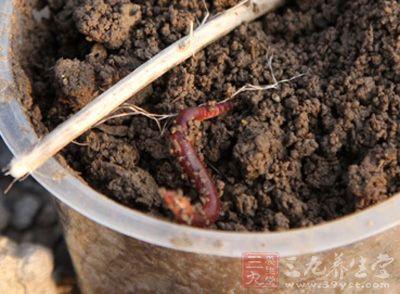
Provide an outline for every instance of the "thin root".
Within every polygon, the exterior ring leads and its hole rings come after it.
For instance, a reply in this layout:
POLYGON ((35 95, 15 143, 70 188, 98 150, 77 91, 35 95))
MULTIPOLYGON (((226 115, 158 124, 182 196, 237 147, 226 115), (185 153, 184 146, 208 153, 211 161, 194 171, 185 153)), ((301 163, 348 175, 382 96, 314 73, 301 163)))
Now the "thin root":
MULTIPOLYGON (((195 52, 192 47, 194 36, 194 23, 195 22, 191 21, 189 27, 190 27, 190 31, 188 37, 183 43, 182 46, 183 44, 182 48, 184 48, 187 46, 189 46, 190 50, 192 53, 192 57, 195 58, 195 52)), ((210 16, 210 12, 209 11, 206 3, 205 0, 202 0, 202 2, 206 11, 205 15, 203 19, 200 24, 196 16, 196 19, 198 26, 196 29, 196 30, 206 24, 210 16)))
POLYGON ((306 75, 306 73, 302 73, 294 76, 288 79, 277 80, 273 70, 272 65, 273 56, 271 55, 268 59, 268 67, 270 71, 272 77, 273 83, 268 85, 259 85, 247 84, 238 90, 230 97, 222 101, 223 102, 229 101, 241 93, 251 91, 265 91, 273 89, 278 89, 280 85, 284 83, 288 83, 294 80, 306 75))
POLYGON ((120 110, 128 110, 128 111, 112 115, 102 120, 95 125, 98 126, 112 119, 132 116, 141 115, 146 117, 154 121, 159 129, 161 134, 165 133, 165 128, 167 123, 162 124, 162 121, 167 120, 176 116, 178 114, 159 114, 151 113, 144 109, 136 105, 128 103, 124 103, 119 109, 120 110))
POLYGON ((84 143, 79 142, 75 140, 71 141, 71 143, 72 143, 79 146, 85 147, 89 145, 90 144, 86 142, 84 143))
POLYGON ((195 55, 195 50, 194 52, 193 48, 192 44, 193 46, 194 32, 194 22, 192 21, 191 20, 190 27, 189 41, 190 51, 192 52, 192 56, 194 59, 195 55))
POLYGON ((6 188, 3 192, 5 195, 8 194, 8 193, 14 186, 17 182, 21 182, 25 180, 29 177, 29 174, 26 175, 20 179, 14 178, 11 182, 6 188))
POLYGON ((5 194, 7 194, 12 188, 19 179, 16 178, 15 177, 12 181, 6 188, 3 192, 5 194))
POLYGON ((209 11, 206 3, 205 0, 202 0, 202 2, 206 11, 206 13, 200 25, 201 26, 203 26, 208 20, 210 16, 210 12, 209 11))

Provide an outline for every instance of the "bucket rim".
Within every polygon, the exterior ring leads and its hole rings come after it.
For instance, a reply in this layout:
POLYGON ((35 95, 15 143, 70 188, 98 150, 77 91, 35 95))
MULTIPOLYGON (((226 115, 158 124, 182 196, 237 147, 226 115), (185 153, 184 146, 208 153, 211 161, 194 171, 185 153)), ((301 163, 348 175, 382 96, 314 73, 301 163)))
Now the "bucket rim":
MULTIPOLYGON (((229 257, 238 257, 247 252, 277 252, 283 257, 317 253, 348 245, 379 234, 396 226, 400 225, 400 192, 383 202, 362 211, 325 223, 306 228, 293 229, 282 232, 231 232, 201 229, 177 224, 153 217, 119 204, 88 186, 85 182, 74 175, 73 171, 63 166, 53 158, 31 175, 59 200, 89 219, 112 230, 147 243, 185 252, 214 255, 229 257)), ((39 139, 35 132, 20 103, 22 95, 13 74, 11 44, 13 20, 13 0, 0 1, 0 132, 5 142, 14 155, 17 156, 29 150, 39 139)))

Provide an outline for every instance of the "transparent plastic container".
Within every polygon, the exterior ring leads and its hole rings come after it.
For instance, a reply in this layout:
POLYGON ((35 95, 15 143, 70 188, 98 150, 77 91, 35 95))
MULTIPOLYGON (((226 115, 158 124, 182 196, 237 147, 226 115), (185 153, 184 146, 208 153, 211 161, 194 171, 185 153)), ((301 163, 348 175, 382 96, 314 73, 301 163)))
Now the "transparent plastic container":
MULTIPOLYGON (((389 288, 383 285, 387 292, 400 293, 400 194, 378 205, 335 221, 312 227, 281 232, 247 233, 212 231, 183 226, 157 219, 120 205, 94 190, 53 158, 32 175, 35 179, 56 197, 60 216, 68 246, 75 266, 83 293, 173 293, 234 293, 260 291, 265 289, 245 288, 242 271, 242 255, 250 252, 277 253, 280 257, 279 292, 290 292, 294 289, 290 283, 313 282, 335 293, 339 286, 333 282, 360 283, 366 288, 374 288, 376 283, 389 283, 389 288), (367 276, 360 275, 361 258, 366 259, 367 276), (346 270, 338 271, 337 264, 343 264, 346 270), (314 268, 309 265, 317 261, 318 266, 314 268), (380 259, 386 256, 386 263, 380 259)), ((24 39, 32 12, 31 6, 35 1, 17 1, 5 0, 0 2, 0 133, 15 156, 30 149, 39 140, 20 102, 22 96, 30 94, 24 84, 26 79, 19 65, 20 58, 24 53, 24 39)), ((349 284, 344 289, 353 292, 349 284)))

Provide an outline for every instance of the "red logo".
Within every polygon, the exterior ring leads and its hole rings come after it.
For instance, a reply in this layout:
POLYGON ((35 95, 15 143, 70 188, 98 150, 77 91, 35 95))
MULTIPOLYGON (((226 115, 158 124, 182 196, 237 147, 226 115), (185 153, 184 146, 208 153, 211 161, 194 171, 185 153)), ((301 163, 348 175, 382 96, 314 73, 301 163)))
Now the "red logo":
POLYGON ((279 288, 279 260, 280 258, 278 253, 246 253, 242 255, 242 283, 245 288, 279 288))

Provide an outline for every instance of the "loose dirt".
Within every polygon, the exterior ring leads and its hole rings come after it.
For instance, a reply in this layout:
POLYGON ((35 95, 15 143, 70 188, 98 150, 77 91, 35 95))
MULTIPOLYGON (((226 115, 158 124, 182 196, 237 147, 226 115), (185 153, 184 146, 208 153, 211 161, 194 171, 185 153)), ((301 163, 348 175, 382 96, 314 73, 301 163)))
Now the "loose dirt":
MULTIPOLYGON (((307 72, 306 76, 281 85, 279 89, 262 92, 245 92, 237 96, 235 110, 223 116, 198 125, 196 130, 199 134, 196 144, 218 185, 223 203, 222 215, 214 228, 225 230, 273 231, 313 225, 340 217, 384 200, 400 190, 400 116, 400 6, 397 1, 340 0, 292 1, 287 6, 250 24, 244 24, 230 34, 172 70, 129 101, 155 113, 175 113, 181 109, 214 100, 220 101, 229 97, 245 84, 268 84, 273 82, 267 56, 273 56, 273 69, 278 80, 307 72)), ((42 5, 50 7, 50 15, 36 37, 37 50, 30 58, 32 62, 25 68, 32 83, 33 100, 26 104, 39 131, 50 130, 158 52, 189 33, 189 22, 200 23, 206 12, 202 1, 174 0, 131 1, 101 0, 43 0, 42 5)), ((182 173, 177 161, 170 153, 169 132, 161 135, 155 123, 145 117, 133 116, 111 120, 89 131, 78 140, 84 146, 72 144, 61 153, 67 161, 92 187, 127 205, 161 217, 172 217, 157 193, 158 187, 181 189, 197 203, 199 196, 182 173)), ((215 14, 240 1, 207 0, 210 13, 215 14)))

